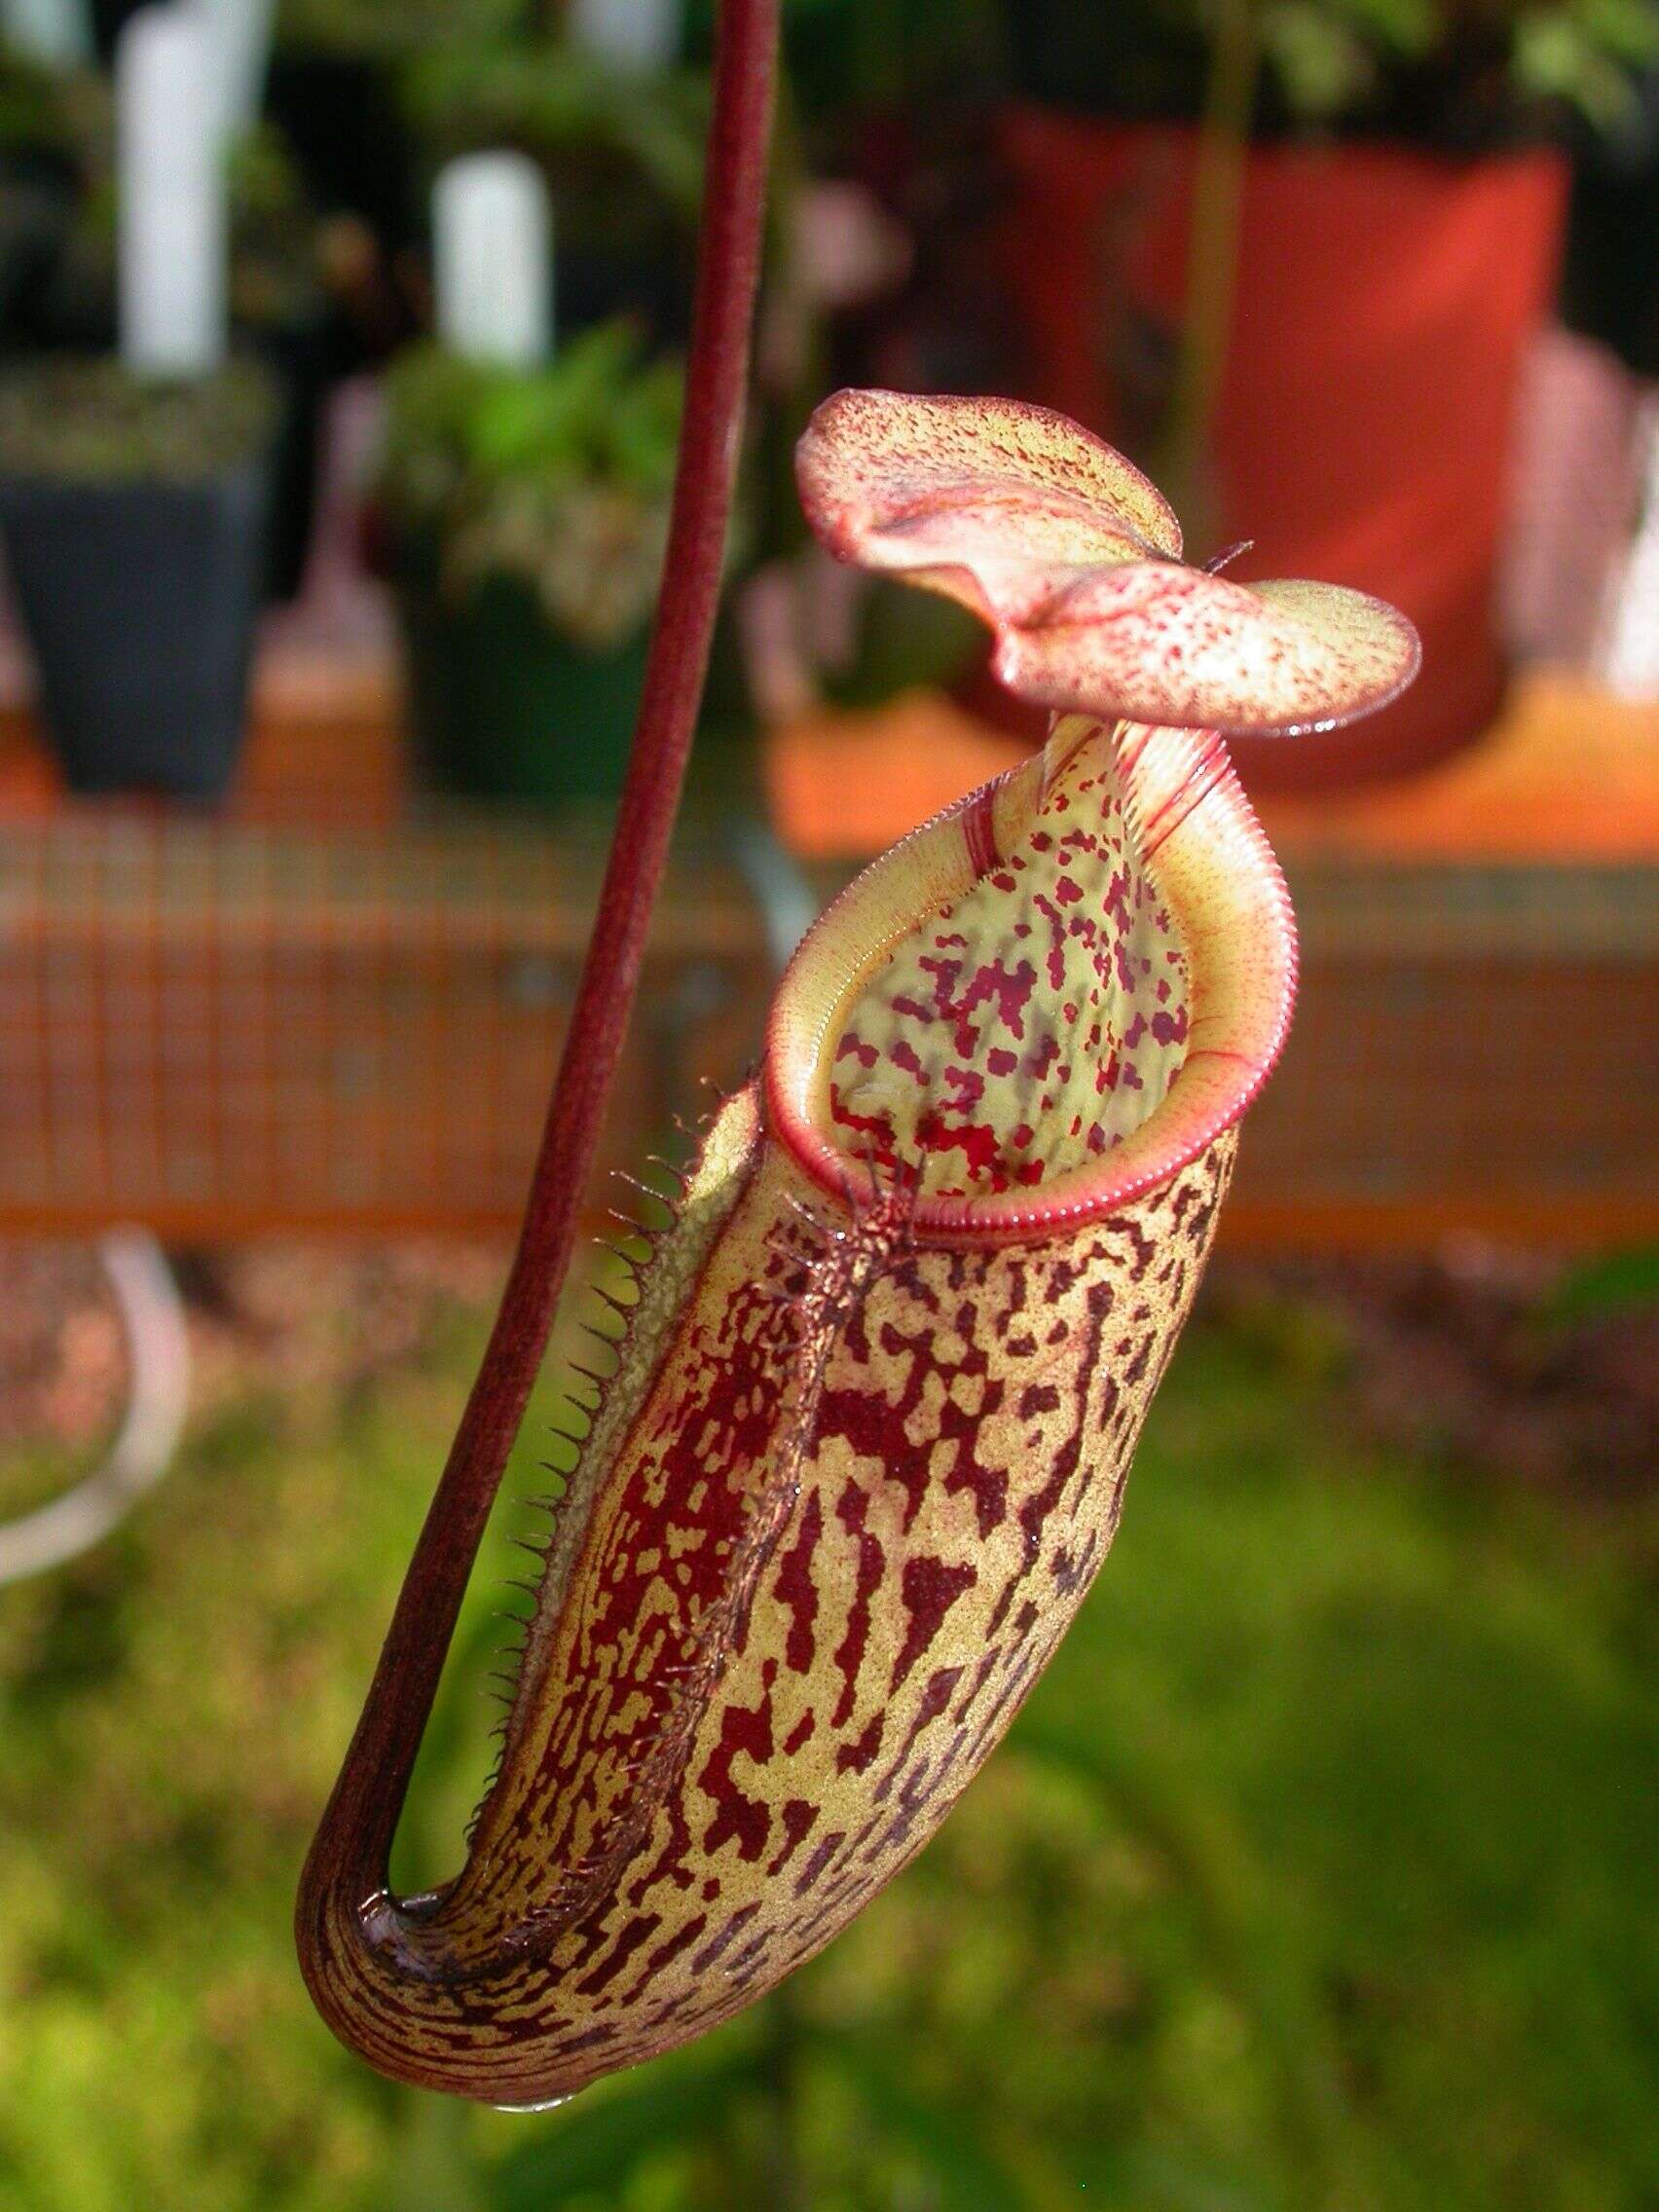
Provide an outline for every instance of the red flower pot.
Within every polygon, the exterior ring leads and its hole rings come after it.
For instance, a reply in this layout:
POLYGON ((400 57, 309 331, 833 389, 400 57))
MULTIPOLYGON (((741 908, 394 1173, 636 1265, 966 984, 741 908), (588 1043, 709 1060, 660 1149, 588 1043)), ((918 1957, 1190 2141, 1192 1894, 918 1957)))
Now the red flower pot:
MULTIPOLYGON (((1310 786, 1420 766, 1471 740, 1494 716, 1506 677, 1493 606, 1513 413, 1522 356, 1552 300, 1565 208, 1566 162, 1551 149, 1459 162, 1385 143, 1284 144, 1253 147, 1247 165, 1234 316, 1209 461, 1211 504, 1199 556, 1240 536, 1256 540, 1237 576, 1305 575, 1359 586, 1401 606, 1423 635, 1424 673, 1407 697, 1349 733, 1236 746, 1241 770, 1258 789, 1310 786)), ((1137 390, 1168 366, 1182 322, 1196 140, 1190 127, 1120 126, 1022 107, 1007 115, 1003 145, 1014 188, 1007 273, 1029 345, 1030 393, 1134 450, 1137 390)))

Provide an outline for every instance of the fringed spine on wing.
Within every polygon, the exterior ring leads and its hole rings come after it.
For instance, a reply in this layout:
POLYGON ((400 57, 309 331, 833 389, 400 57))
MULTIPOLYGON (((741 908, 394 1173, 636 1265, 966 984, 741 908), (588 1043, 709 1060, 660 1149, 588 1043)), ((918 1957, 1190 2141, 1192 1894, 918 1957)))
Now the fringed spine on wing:
MULTIPOLYGON (((477 2096, 496 2095, 488 2050, 511 2048, 512 2036, 463 2028, 472 2009, 462 1993, 503 1972, 518 1972, 590 1907, 622 1851, 609 1848, 552 1876, 537 1894, 498 1899, 472 1918, 456 1909, 491 1854, 491 1830, 526 1727, 541 1700, 560 1694, 544 1671, 597 1499, 651 1390, 662 1356, 682 1321, 685 1298, 754 1177, 761 1143, 752 1087, 704 1125, 701 1153, 689 1170, 669 1169, 682 1183, 677 1198, 658 1198, 673 1217, 665 1229, 626 1226, 650 1239, 649 1259, 620 1254, 633 1272, 636 1296, 623 1301, 602 1285, 588 1286, 619 1330, 579 1324, 615 1358, 611 1372, 577 1368, 596 1394, 585 1437, 569 1436, 577 1459, 562 1490, 534 1501, 553 1517, 545 1544, 525 1543, 540 1567, 515 1672, 504 1679, 510 1695, 495 1767, 469 1825, 467 1865, 455 1883, 425 1896, 396 1900, 383 1892, 357 1897, 306 1871, 298 1917, 313 1939, 300 1945, 314 2002, 337 2035, 385 2072, 477 2096)), ((641 1783, 667 1787, 673 1759, 663 1751, 642 1764, 641 1783)), ((695 1701, 697 1681, 690 1669, 681 1709, 695 1701)), ((667 1746, 684 1719, 661 1731, 667 1746)))

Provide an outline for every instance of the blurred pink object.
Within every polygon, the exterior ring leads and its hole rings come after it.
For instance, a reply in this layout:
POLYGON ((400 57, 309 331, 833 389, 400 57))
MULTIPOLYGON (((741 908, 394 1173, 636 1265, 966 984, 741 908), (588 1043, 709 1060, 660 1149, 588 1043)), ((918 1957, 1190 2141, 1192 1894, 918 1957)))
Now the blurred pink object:
POLYGON ((894 287, 908 274, 912 246, 906 232, 887 214, 871 192, 860 184, 835 179, 812 184, 798 195, 794 210, 794 240, 804 285, 818 306, 830 311, 857 307, 894 287))
POLYGON ((1599 665, 1640 513, 1644 387, 1608 349, 1553 324, 1538 336, 1524 364, 1511 480, 1511 522, 1503 569, 1503 614, 1509 644, 1519 658, 1583 668, 1599 665))

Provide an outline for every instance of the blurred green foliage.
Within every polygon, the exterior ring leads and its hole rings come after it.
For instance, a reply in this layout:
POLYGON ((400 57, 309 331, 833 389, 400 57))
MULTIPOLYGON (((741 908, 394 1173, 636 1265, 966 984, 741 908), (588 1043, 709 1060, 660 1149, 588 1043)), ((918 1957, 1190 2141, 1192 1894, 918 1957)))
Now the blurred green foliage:
POLYGON ((64 74, 9 48, 0 48, 0 151, 9 157, 23 151, 65 154, 72 150, 77 134, 73 104, 82 80, 64 74))
MULTIPOLYGON (((808 115, 820 121, 838 112, 899 105, 940 91, 985 94, 994 89, 1004 61, 1004 19, 1010 0, 783 0, 783 31, 793 92, 808 115)), ((694 53, 712 49, 717 0, 686 0, 688 39, 694 53)))
POLYGON ((482 148, 512 145, 542 162, 556 189, 581 181, 571 170, 599 164, 613 192, 629 185, 653 194, 683 222, 694 218, 701 197, 704 138, 710 107, 706 77, 690 69, 653 77, 644 92, 637 75, 604 64, 577 48, 543 44, 439 43, 419 51, 406 73, 404 94, 411 120, 437 160, 482 148))
POLYGON ((397 0, 395 7, 383 0, 277 0, 276 37, 286 46, 314 48, 341 55, 394 58, 451 42, 467 43, 526 33, 534 26, 535 11, 526 0, 397 0))
POLYGON ((531 478, 559 489, 595 483, 655 500, 665 498, 673 482, 682 387, 680 364, 668 360, 641 365, 637 337, 627 322, 616 322, 573 339, 545 368, 528 371, 466 360, 436 346, 414 348, 400 357, 387 379, 387 430, 383 485, 387 497, 418 519, 446 515, 457 501, 487 499, 511 482, 531 478))
MULTIPOLYGON (((786 1991, 706 2043, 533 2119, 481 2113, 388 2088, 335 2047, 310 2012, 291 1960, 288 1913, 311 1823, 331 1781, 478 1342, 477 1316, 457 1311, 414 1361, 350 1397, 247 1394, 217 1415, 132 1527, 81 1567, 0 1598, 0 2200, 10 2212, 987 2212, 1088 2203, 1135 2212, 1637 2212, 1659 2194, 1659 1936, 1652 1508, 1590 1519, 1356 1442, 1337 1382, 1213 1324, 1190 1332, 1154 1415, 1117 1548, 1076 1629, 1005 1747, 918 1864, 786 1991)), ((510 1530, 493 1538, 399 1852, 406 1884, 449 1873, 488 1755, 480 1677, 498 1641, 510 1530)), ((509 1492, 542 1490, 549 1402, 536 1410, 509 1492)))
POLYGON ((1659 21, 1647 0, 1261 0, 1259 15, 1265 58, 1291 112, 1311 120, 1362 107, 1377 96, 1390 73, 1443 71, 1453 77, 1484 71, 1500 79, 1518 103, 1560 101, 1600 127, 1617 124, 1632 112, 1632 70, 1659 57, 1659 21))
MULTIPOLYGON (((794 87, 810 116, 914 105, 946 91, 993 97, 1008 82, 1055 104, 1118 115, 1195 115, 1201 104, 1210 49, 1222 12, 1243 6, 1251 17, 1262 67, 1265 119, 1282 128, 1391 128, 1437 138, 1482 136, 1546 121, 1540 110, 1562 108, 1599 128, 1618 127, 1632 115, 1634 74, 1659 61, 1659 14, 1647 0, 786 0, 785 34, 794 87)), ((687 0, 694 45, 705 53, 712 38, 714 0, 687 0)))
POLYGON ((1659 18, 1647 0, 1129 0, 1108 10, 1089 0, 1018 0, 1006 14, 1018 74, 1041 96, 1116 113, 1193 114, 1200 103, 1209 49, 1224 14, 1246 13, 1260 59, 1263 120, 1281 129, 1341 127, 1388 130, 1451 144, 1482 143, 1551 127, 1563 109, 1600 128, 1617 127, 1633 114, 1635 73, 1659 58, 1659 18))
POLYGON ((387 437, 379 480, 384 512, 400 551, 433 568, 446 591, 461 598, 495 577, 530 585, 554 630, 592 651, 608 650, 639 632, 654 600, 663 557, 682 396, 682 371, 670 356, 645 363, 632 325, 616 320, 578 335, 545 368, 523 370, 465 360, 431 343, 400 355, 387 377, 387 437))
POLYGON ((1648 1311, 1659 1302, 1659 1247, 1631 1246, 1582 1262, 1564 1276, 1549 1301, 1543 1318, 1560 1325, 1609 1314, 1648 1311))
MULTIPOLYGON (((116 316, 116 241, 118 211, 115 106, 110 79, 92 69, 57 74, 0 50, 0 170, 27 172, 31 164, 45 163, 60 187, 62 203, 54 244, 53 306, 45 335, 51 344, 85 348, 113 336, 116 316)), ((229 276, 233 316, 241 329, 269 329, 317 310, 319 278, 313 219, 302 177, 286 139, 272 122, 263 119, 235 138, 226 151, 226 183, 230 235, 229 276)), ((0 333, 10 347, 28 334, 12 328, 0 333)), ((7 212, 0 192, 0 220, 7 212)))

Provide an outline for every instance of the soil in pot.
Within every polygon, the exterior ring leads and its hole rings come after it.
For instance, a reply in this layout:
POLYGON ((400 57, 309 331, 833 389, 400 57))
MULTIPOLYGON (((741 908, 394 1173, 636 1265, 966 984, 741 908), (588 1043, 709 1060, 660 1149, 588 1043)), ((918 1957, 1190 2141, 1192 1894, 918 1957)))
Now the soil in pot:
POLYGON ((451 593, 432 574, 411 566, 398 577, 398 603, 405 646, 411 732, 417 761, 426 781, 440 790, 472 798, 552 805, 614 801, 620 791, 645 673, 646 632, 608 651, 585 652, 552 628, 532 586, 517 577, 491 574, 464 592, 451 593))

